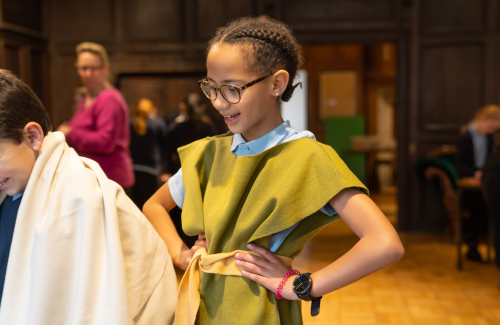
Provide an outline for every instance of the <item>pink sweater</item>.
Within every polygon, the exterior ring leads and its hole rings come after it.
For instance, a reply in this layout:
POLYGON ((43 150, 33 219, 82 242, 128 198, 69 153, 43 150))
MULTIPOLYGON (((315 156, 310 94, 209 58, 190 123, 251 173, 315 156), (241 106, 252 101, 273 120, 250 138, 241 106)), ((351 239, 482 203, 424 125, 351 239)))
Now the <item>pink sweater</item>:
POLYGON ((105 173, 109 178, 125 188, 132 186, 135 181, 132 166, 132 162, 129 150, 130 137, 129 124, 129 114, 126 102, 120 92, 114 88, 110 88, 101 92, 92 104, 87 109, 83 109, 85 100, 82 101, 70 122, 71 130, 66 138, 68 144, 75 149, 80 156, 86 157, 94 160, 99 163, 105 173))

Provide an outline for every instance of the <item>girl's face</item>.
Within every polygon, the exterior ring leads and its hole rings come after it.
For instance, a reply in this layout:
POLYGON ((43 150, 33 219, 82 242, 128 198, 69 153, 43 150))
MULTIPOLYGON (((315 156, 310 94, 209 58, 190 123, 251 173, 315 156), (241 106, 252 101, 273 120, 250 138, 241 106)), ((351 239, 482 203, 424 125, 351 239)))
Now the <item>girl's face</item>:
MULTIPOLYGON (((237 104, 232 104, 225 100, 218 91, 216 99, 212 101, 213 105, 224 118, 231 132, 238 134, 242 134, 246 141, 249 142, 261 137, 278 127, 283 121, 280 113, 280 109, 276 93, 282 94, 286 86, 277 76, 271 74, 271 76, 256 84, 241 91, 241 101, 237 104)), ((240 86, 259 78, 263 76, 254 73, 248 70, 248 63, 245 59, 245 53, 237 46, 225 44, 216 44, 210 50, 207 57, 207 76, 209 81, 217 87, 226 84, 240 86)))
POLYGON ((109 70, 109 66, 103 64, 102 60, 98 55, 88 52, 83 52, 78 55, 77 61, 75 65, 76 67, 82 83, 85 86, 91 91, 98 88, 103 87, 109 70))

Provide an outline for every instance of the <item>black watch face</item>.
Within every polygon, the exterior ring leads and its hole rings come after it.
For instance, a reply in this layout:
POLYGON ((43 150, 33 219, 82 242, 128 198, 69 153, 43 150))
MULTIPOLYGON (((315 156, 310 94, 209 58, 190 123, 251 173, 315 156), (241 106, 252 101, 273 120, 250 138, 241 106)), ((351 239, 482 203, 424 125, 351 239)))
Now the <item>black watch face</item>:
POLYGON ((311 279, 308 275, 302 274, 296 277, 293 283, 294 292, 298 295, 302 295, 306 293, 310 290, 311 286, 311 279))

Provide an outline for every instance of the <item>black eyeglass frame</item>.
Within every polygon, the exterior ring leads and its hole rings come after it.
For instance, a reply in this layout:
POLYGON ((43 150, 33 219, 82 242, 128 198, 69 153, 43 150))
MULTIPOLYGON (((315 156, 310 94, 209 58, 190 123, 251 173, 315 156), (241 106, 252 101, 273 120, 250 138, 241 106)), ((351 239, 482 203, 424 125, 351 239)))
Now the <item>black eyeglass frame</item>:
POLYGON ((226 84, 224 84, 219 87, 217 87, 210 82, 206 77, 198 81, 200 87, 205 96, 209 99, 213 101, 217 99, 217 96, 219 92, 223 98, 227 101, 232 104, 238 104, 241 100, 241 91, 260 82, 261 81, 272 75, 272 73, 265 76, 252 81, 241 86, 237 86, 226 84), (237 102, 233 102, 227 99, 221 91, 221 88, 225 86, 233 88, 237 90, 238 91, 239 99, 237 102), (215 94, 216 92, 215 98, 210 98, 203 90, 203 86, 204 84, 208 84, 215 89, 215 94))

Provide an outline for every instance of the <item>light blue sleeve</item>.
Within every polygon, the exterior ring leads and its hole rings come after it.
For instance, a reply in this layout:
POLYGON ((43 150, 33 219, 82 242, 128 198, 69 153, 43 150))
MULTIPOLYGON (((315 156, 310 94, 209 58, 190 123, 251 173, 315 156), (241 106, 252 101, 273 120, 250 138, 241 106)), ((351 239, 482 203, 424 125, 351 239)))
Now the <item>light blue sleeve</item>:
POLYGON ((293 230, 299 225, 301 221, 298 221, 297 223, 290 227, 286 229, 272 235, 271 237, 269 250, 273 253, 277 253, 276 252, 284 241, 293 230))
POLYGON ((329 216, 333 216, 333 215, 337 214, 337 213, 333 207, 328 203, 324 206, 324 207, 320 209, 320 211, 329 216))
MULTIPOLYGON (((290 234, 300 223, 302 221, 298 221, 297 223, 290 227, 284 230, 279 232, 272 235, 270 241, 270 248, 269 250, 274 253, 277 251, 284 241, 290 234)), ((329 203, 327 203, 324 207, 320 209, 320 211, 331 217, 337 213, 329 203)))
POLYGON ((182 171, 182 167, 177 173, 168 180, 168 184, 171 195, 174 201, 179 208, 182 209, 185 197, 185 190, 183 184, 182 171))

